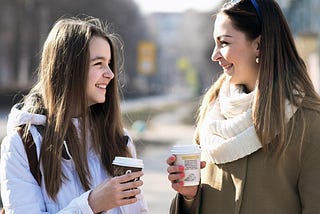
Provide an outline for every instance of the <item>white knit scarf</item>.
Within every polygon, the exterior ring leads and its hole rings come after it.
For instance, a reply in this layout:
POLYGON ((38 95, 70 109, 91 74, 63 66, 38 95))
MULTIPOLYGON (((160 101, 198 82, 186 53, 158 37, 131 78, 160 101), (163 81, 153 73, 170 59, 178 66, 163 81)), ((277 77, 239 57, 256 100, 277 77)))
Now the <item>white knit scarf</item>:
MULTIPOLYGON (((205 159, 217 164, 231 162, 246 156, 260 149, 262 146, 255 131, 252 119, 252 103, 254 95, 254 91, 248 94, 245 93, 241 87, 230 84, 228 80, 226 80, 221 87, 218 98, 216 100, 208 110, 206 117, 200 128, 199 138, 200 136, 200 143, 202 150, 202 154, 206 156, 205 159)), ((295 112, 297 108, 286 102, 286 121, 287 123, 295 112)))

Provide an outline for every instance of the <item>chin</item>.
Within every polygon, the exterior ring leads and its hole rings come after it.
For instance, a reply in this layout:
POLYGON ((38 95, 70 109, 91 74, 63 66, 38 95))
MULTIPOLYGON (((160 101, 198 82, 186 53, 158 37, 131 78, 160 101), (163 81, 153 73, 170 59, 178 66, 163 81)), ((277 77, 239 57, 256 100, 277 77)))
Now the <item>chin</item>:
POLYGON ((105 100, 101 101, 103 100, 96 100, 93 102, 91 102, 90 106, 98 104, 101 104, 105 102, 105 100))
POLYGON ((99 104, 101 104, 105 102, 105 100, 101 101, 103 100, 100 101, 96 103, 99 104))

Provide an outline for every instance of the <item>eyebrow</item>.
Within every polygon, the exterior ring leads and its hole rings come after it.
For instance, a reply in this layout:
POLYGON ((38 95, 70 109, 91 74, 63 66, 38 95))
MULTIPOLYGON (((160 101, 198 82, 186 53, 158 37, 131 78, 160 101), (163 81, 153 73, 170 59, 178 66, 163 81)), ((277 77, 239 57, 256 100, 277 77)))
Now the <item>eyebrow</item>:
POLYGON ((97 56, 95 57, 91 59, 90 58, 90 62, 97 60, 106 60, 106 58, 101 56, 97 56))
POLYGON ((229 35, 221 35, 216 38, 219 40, 223 37, 226 37, 231 38, 233 36, 229 35))

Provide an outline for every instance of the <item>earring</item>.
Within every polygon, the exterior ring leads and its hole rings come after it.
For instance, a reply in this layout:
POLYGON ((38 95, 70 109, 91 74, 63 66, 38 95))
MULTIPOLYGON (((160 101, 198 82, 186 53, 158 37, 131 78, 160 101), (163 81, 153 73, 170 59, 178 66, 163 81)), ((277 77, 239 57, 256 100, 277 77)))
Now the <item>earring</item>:
POLYGON ((256 60, 255 60, 258 65, 259 63, 259 57, 256 57, 256 60))

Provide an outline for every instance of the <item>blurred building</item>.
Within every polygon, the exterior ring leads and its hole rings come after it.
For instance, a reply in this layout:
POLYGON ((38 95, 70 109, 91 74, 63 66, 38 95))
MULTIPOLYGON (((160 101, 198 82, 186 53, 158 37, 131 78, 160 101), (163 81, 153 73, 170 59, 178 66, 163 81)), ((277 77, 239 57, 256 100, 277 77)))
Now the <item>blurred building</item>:
POLYGON ((147 30, 144 25, 142 16, 137 5, 131 0, 77 0, 76 4, 70 0, 57 0, 53 1, 31 0, 21 0, 17 1, 7 0, 0 0, 0 99, 0 104, 3 103, 4 97, 8 97, 8 100, 19 91, 27 91, 35 82, 37 77, 35 73, 37 70, 41 53, 41 48, 47 35, 53 24, 58 19, 62 17, 79 16, 87 15, 96 17, 107 22, 110 30, 120 35, 124 43, 124 54, 125 58, 124 65, 124 72, 121 72, 121 82, 124 89, 123 94, 129 96, 136 96, 141 93, 138 89, 134 87, 131 80, 138 75, 136 68, 136 49, 139 41, 143 39, 147 30))
POLYGON ((318 93, 320 93, 320 64, 319 60, 320 48, 320 22, 318 16, 320 5, 320 0, 278 0, 278 1, 284 12, 288 20, 290 27, 294 34, 297 46, 300 54, 304 60, 308 68, 312 80, 318 93))
POLYGON ((153 80, 154 88, 165 93, 185 93, 187 92, 197 94, 204 88, 211 84, 215 73, 220 70, 211 62, 210 57, 213 46, 212 32, 213 30, 213 21, 211 14, 198 12, 190 10, 184 13, 154 13, 146 16, 146 22, 150 35, 157 47, 157 71, 153 74, 154 82, 153 80))

